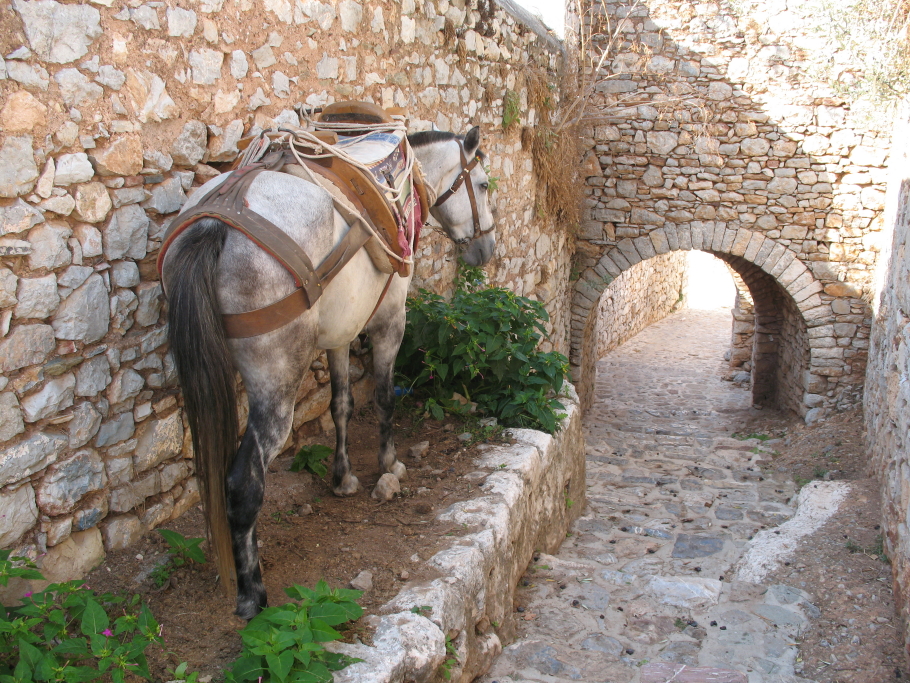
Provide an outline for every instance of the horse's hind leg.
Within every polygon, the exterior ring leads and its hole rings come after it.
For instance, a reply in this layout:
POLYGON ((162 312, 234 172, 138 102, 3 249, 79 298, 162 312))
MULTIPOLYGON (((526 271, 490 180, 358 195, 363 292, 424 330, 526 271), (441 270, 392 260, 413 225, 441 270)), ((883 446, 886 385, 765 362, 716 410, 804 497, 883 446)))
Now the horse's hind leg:
POLYGON ((266 468, 271 460, 278 455, 292 427, 294 400, 304 370, 308 363, 296 362, 286 353, 279 359, 273 350, 268 368, 261 362, 255 367, 245 366, 243 374, 250 406, 248 422, 242 441, 226 480, 227 514, 230 528, 237 583, 237 615, 249 620, 268 604, 261 574, 257 541, 257 520, 264 498, 266 468))
POLYGON ((331 404, 331 411, 336 431, 336 445, 333 468, 332 481, 333 492, 340 496, 353 495, 359 488, 358 478, 350 472, 350 465, 347 450, 347 427, 354 408, 350 389, 349 374, 349 346, 327 350, 331 380, 332 397, 331 404))
POLYGON ((393 416, 395 405, 394 385, 393 381, 395 360, 403 338, 405 323, 405 314, 402 306, 400 313, 392 315, 387 325, 377 328, 371 327, 370 332, 373 348, 373 356, 374 376, 376 384, 375 401, 379 419, 380 433, 379 467, 380 474, 391 472, 399 479, 406 477, 406 466, 396 458, 393 431, 393 416))

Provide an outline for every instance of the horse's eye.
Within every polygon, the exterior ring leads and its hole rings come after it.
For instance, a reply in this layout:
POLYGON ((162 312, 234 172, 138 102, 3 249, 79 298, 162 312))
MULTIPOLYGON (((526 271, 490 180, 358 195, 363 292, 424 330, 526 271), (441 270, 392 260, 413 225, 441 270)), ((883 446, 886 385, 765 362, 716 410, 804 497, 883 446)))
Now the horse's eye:
POLYGON ((489 183, 483 182, 480 186, 483 191, 488 191, 489 187, 489 183))

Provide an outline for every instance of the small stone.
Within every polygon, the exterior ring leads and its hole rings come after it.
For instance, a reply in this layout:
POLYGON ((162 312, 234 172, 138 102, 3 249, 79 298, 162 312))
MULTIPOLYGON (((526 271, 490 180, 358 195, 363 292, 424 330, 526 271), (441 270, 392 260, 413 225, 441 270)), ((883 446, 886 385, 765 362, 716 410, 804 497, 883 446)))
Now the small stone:
POLYGON ((271 105, 271 99, 266 96, 262 88, 260 86, 250 98, 248 105, 249 111, 254 111, 263 106, 271 105))
POLYGON ((373 576, 371 572, 364 570, 359 573, 349 584, 352 589, 366 592, 372 589, 373 585, 373 576))
POLYGON ((95 445, 100 448, 116 444, 131 438, 134 432, 134 420, 131 412, 126 412, 118 416, 114 419, 108 422, 103 424, 97 434, 95 445))
POLYGON ((96 411, 91 403, 87 402, 83 402, 72 411, 73 419, 68 423, 69 433, 69 448, 78 448, 86 444, 98 431, 102 419, 100 413, 96 411))
POLYGON ((104 547, 109 552, 124 549, 139 540, 145 530, 137 515, 119 515, 108 518, 101 526, 101 532, 104 539, 104 547))
POLYGON ((76 204, 75 200, 70 194, 62 194, 64 195, 52 197, 43 201, 39 205, 40 209, 54 213, 63 216, 67 216, 71 214, 75 208, 76 204))
POLYGON ((79 224, 74 230, 74 234, 81 247, 83 257, 92 257, 101 255, 103 247, 101 232, 93 226, 88 224, 79 224))
POLYGON ((55 275, 51 274, 40 278, 23 278, 19 279, 15 312, 16 318, 31 318, 44 319, 55 312, 59 304, 60 298, 57 292, 57 283, 55 275))
POLYGON ((58 462, 49 467, 37 490, 37 502, 43 513, 50 515, 58 515, 67 513, 73 510, 78 502, 88 493, 102 489, 107 483, 103 462, 97 452, 92 449, 86 449, 78 452, 67 460, 58 462))
POLYGON ((51 416, 72 405, 74 396, 75 382, 75 376, 71 373, 46 383, 40 391, 25 398, 21 402, 22 411, 26 422, 34 422, 51 416))
POLYGON ((166 12, 166 16, 168 25, 168 35, 171 37, 191 37, 197 25, 197 16, 195 12, 191 10, 187 10, 177 7, 171 8, 169 7, 166 12))
POLYGON ((140 276, 139 269, 135 262, 131 261, 121 261, 114 264, 111 270, 112 280, 115 286, 127 288, 137 286, 140 282, 140 276))
POLYGON ((108 224, 104 229, 103 234, 104 252, 107 258, 112 259, 130 258, 135 259, 144 258, 146 254, 149 219, 141 207, 135 204, 130 204, 114 211, 108 224))
POLYGON ((107 388, 111 381, 110 363, 103 353, 82 363, 77 371, 75 395, 91 397, 99 394, 107 388))
POLYGON ((721 538, 706 536, 698 536, 686 534, 679 534, 673 548, 672 555, 673 558, 690 559, 701 557, 706 557, 717 553, 723 550, 724 540, 721 538))
POLYGON ((85 183, 91 180, 94 174, 94 170, 87 155, 83 152, 68 154, 63 155, 57 160, 54 181, 54 185, 59 186, 66 186, 79 183, 85 183))
POLYGON ((130 11, 130 19, 138 26, 146 30, 159 30, 160 26, 159 19, 156 10, 152 7, 148 5, 142 5, 130 11))
POLYGON ((182 417, 179 410, 167 417, 143 424, 138 433, 138 441, 134 457, 135 472, 143 472, 179 454, 182 450, 184 437, 182 417))
POLYGON ((18 199, 12 204, 5 207, 0 207, 0 235, 16 234, 27 230, 44 221, 44 218, 38 210, 26 203, 22 199, 18 199))
POLYGON ((54 331, 58 339, 68 339, 90 343, 100 340, 107 332, 110 320, 110 310, 107 291, 101 276, 96 273, 90 276, 85 283, 75 290, 64 300, 52 322, 54 331))
POLYGON ((245 53, 241 50, 234 50, 231 55, 230 70, 233 77, 237 80, 245 78, 248 71, 248 61, 245 53))
POLYGON ((102 87, 91 81, 77 69, 69 68, 59 71, 54 75, 54 79, 57 83, 64 103, 68 107, 81 107, 96 102, 103 94, 102 87))
POLYGON ((180 110, 168 93, 164 82, 158 75, 148 71, 138 71, 134 69, 127 69, 126 88, 127 97, 140 123, 155 122, 173 118, 180 114, 180 110))
POLYGON ((19 541, 23 534, 36 524, 38 517, 38 511, 35 502, 35 495, 32 486, 27 484, 13 491, 0 493, 0 546, 7 547, 19 541))
POLYGON ((111 143, 102 148, 96 149, 92 154, 91 159, 99 175, 104 176, 127 176, 136 175, 142 170, 143 164, 142 142, 140 137, 135 135, 125 135, 113 139, 111 143))
POLYGON ((32 229, 27 236, 32 248, 29 257, 29 266, 32 270, 41 268, 54 269, 70 264, 72 259, 67 242, 72 233, 67 224, 54 222, 42 224, 32 229))
POLYGON ((422 441, 410 447, 409 452, 409 456, 415 459, 419 459, 425 456, 428 451, 430 445, 429 441, 422 441))
POLYGON ((21 368, 36 364, 43 363, 46 359, 55 349, 54 331, 50 326, 41 324, 17 325, 10 334, 0 342, 0 369, 5 373, 10 373, 21 368))
POLYGON ((0 112, 0 124, 6 132, 28 132, 38 126, 43 126, 46 122, 47 107, 25 90, 20 90, 11 95, 0 112))
POLYGON ((188 58, 189 64, 192 70, 192 79, 193 83, 201 85, 214 85, 221 76, 221 72, 224 56, 222 52, 205 48, 201 49, 191 51, 188 58))
POLYGON ((144 386, 144 378, 132 369, 124 369, 117 373, 112 379, 107 391, 107 396, 112 405, 116 405, 137 396, 144 386))
POLYGON ((99 223, 105 219, 112 207, 112 201, 106 187, 101 182, 94 182, 76 186, 75 193, 76 206, 75 211, 77 217, 88 223, 99 223))
POLYGON ((191 120, 185 124, 180 134, 173 143, 170 150, 174 163, 185 166, 193 166, 202 160, 206 153, 207 139, 207 127, 201 121, 191 120))
POLYGON ((235 119, 228 124, 224 129, 222 135, 212 136, 208 142, 208 148, 209 160, 213 162, 218 162, 233 161, 239 153, 237 144, 243 135, 243 122, 239 119, 235 119))
POLYGON ((653 576, 646 587, 661 604, 689 608, 716 604, 719 598, 722 584, 719 580, 703 578, 653 576))
POLYGON ((79 136, 79 127, 74 121, 68 121, 63 124, 55 131, 54 136, 63 148, 70 147, 75 144, 79 136))
POLYGON ((362 21, 363 10, 361 5, 353 0, 342 0, 338 6, 338 14, 343 31, 350 32, 358 32, 362 21))
POLYGON ((401 491, 398 478, 389 471, 381 476, 371 494, 371 498, 381 501, 388 501, 393 499, 395 495, 401 491))
POLYGON ((22 19, 25 32, 32 50, 42 60, 60 64, 72 62, 86 54, 92 41, 103 33, 100 24, 100 12, 91 6, 82 4, 66 5, 50 0, 40 0, 32 2, 25 0, 15 0, 13 6, 22 19))
POLYGON ((410 577, 410 573, 406 570, 402 571, 401 571, 399 576, 402 581, 407 581, 410 577))
POLYGON ((18 400, 14 393, 10 392, 0 393, 0 443, 6 442, 24 431, 24 424, 18 400))
POLYGON ((126 74, 110 65, 102 65, 99 70, 95 80, 105 86, 114 90, 119 90, 124 84, 126 80, 126 74))
POLYGON ((178 211, 186 200, 186 196, 184 192, 179 178, 173 177, 155 185, 151 192, 151 197, 141 205, 147 209, 160 214, 172 213, 178 211))
POLYGON ((0 151, 0 197, 14 198, 19 195, 29 193, 34 186, 34 182, 39 176, 38 169, 35 163, 32 146, 32 138, 28 136, 7 136, 0 151))
POLYGON ((271 48, 269 45, 264 45, 259 48, 252 51, 251 55, 256 65, 257 69, 261 71, 277 63, 277 61, 271 48))
POLYGON ((67 437, 57 434, 42 432, 13 446, 3 449, 0 453, 0 487, 16 482, 37 472, 56 461, 67 446, 67 437))

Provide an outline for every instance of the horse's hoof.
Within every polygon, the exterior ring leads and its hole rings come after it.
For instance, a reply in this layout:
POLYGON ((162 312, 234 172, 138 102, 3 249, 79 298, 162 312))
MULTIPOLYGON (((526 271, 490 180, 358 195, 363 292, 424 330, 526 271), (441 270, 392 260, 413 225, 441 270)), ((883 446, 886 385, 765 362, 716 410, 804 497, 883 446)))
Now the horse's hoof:
POLYGON ((394 464, 391 467, 389 471, 400 481, 405 479, 407 475, 407 470, 405 465, 401 462, 396 460, 394 464))
POLYGON ((267 604, 264 594, 261 599, 249 598, 251 599, 242 599, 238 597, 236 615, 248 621, 254 618, 267 604))
POLYGON ((360 488, 359 481, 357 477, 352 474, 346 474, 340 485, 333 487, 334 494, 338 496, 350 496, 357 492, 360 488))

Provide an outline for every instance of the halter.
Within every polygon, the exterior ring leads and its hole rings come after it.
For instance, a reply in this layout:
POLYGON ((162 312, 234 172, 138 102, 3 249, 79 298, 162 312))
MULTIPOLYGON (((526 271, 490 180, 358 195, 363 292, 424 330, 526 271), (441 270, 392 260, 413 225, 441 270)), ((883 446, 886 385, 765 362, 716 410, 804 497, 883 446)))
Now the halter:
POLYGON ((453 241, 459 244, 467 244, 481 236, 489 233, 494 230, 493 224, 486 230, 481 229, 476 199, 472 182, 470 176, 471 172, 480 160, 480 155, 476 153, 472 160, 468 163, 463 147, 459 145, 461 164, 462 169, 449 189, 439 196, 433 206, 438 207, 458 192, 462 184, 466 184, 471 208, 474 233, 472 237, 453 241))

